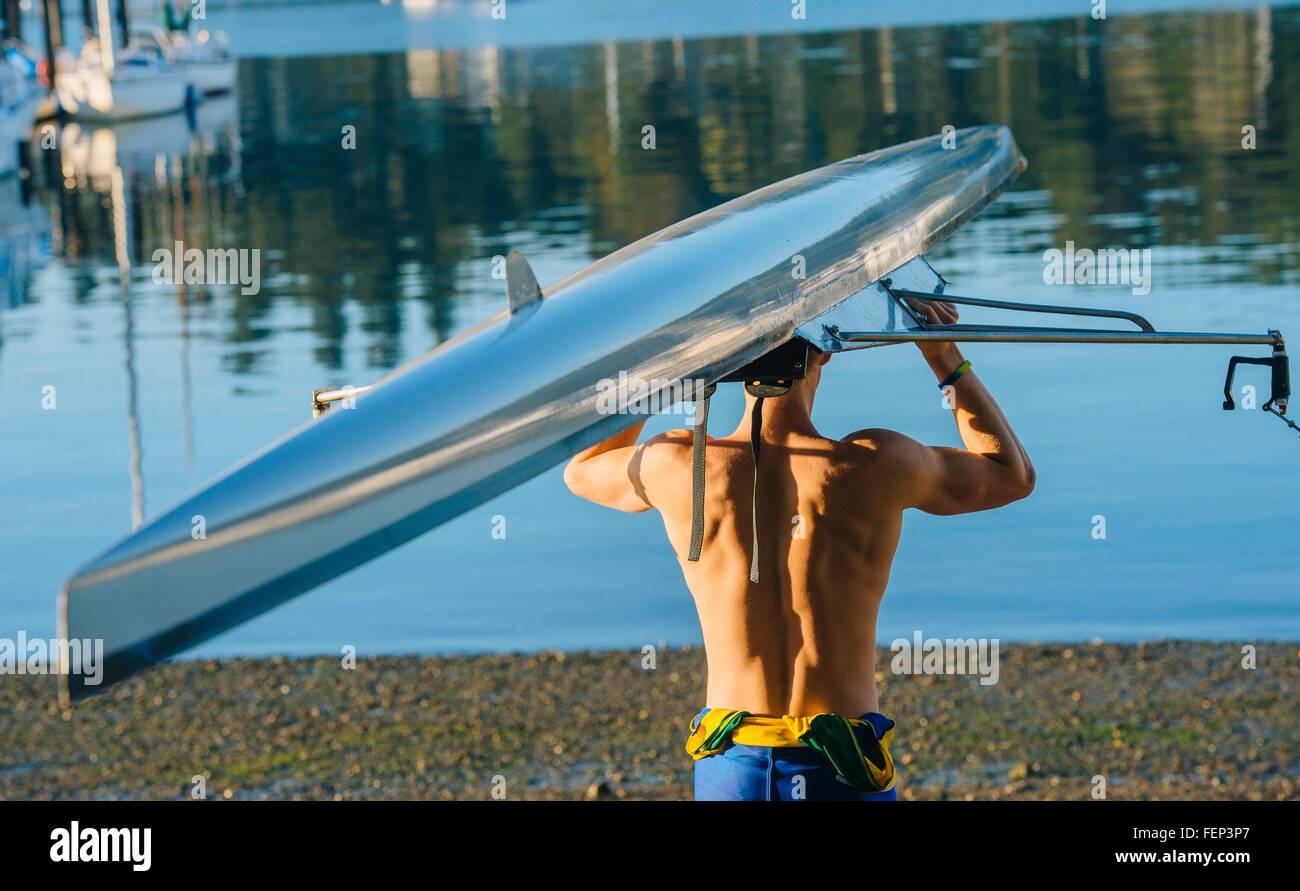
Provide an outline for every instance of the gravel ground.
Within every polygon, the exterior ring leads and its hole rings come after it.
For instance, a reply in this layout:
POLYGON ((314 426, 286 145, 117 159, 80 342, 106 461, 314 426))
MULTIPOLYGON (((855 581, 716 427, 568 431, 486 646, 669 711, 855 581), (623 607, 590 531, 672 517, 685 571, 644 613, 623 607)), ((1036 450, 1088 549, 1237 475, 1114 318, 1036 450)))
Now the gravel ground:
MULTIPOLYGON (((512 799, 624 798, 689 799, 691 762, 682 749, 686 725, 703 700, 704 656, 699 648, 660 649, 655 670, 642 669, 640 652, 596 652, 362 659, 348 671, 332 658, 176 662, 168 664, 63 712, 51 677, 0 676, 0 798, 190 798, 194 776, 204 777, 207 798, 369 798, 484 799, 499 794, 512 799)), ((1245 670, 1237 644, 1172 642, 1144 644, 1004 645, 999 684, 982 687, 970 676, 894 676, 882 650, 881 708, 900 723, 894 738, 901 797, 921 799, 1086 799, 1100 774, 1109 799, 1295 799, 1300 796, 1300 730, 1295 696, 1300 686, 1300 655, 1295 644, 1259 644, 1256 669, 1245 670)))

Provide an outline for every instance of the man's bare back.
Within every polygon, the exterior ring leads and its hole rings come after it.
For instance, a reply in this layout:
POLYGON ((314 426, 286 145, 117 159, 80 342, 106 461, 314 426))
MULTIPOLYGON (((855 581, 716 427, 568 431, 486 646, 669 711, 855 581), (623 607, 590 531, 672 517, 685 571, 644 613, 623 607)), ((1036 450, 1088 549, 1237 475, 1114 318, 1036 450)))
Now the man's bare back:
POLYGON ((683 429, 651 439, 643 450, 641 478, 651 502, 659 511, 700 617, 709 662, 707 706, 743 709, 761 715, 839 713, 855 715, 878 710, 874 681, 875 621, 901 528, 900 497, 889 488, 888 459, 872 441, 844 442, 802 432, 783 432, 777 441, 770 432, 763 438, 758 491, 759 583, 750 582, 752 462, 749 428, 708 442, 704 542, 699 562, 687 562, 691 523, 691 432, 683 429))
MULTIPOLYGON (((675 430, 635 444, 645 421, 575 456, 564 474, 571 491, 597 503, 628 512, 658 509, 700 616, 708 665, 707 706, 773 716, 830 713, 853 715, 879 711, 874 677, 876 620, 907 507, 945 515, 990 509, 1027 496, 1034 486, 1033 467, 995 402, 973 374, 963 375, 950 393, 965 449, 927 447, 890 430, 865 429, 835 441, 818 434, 811 421, 812 402, 827 355, 818 354, 805 377, 787 395, 764 401, 758 496, 759 582, 751 582, 753 463, 750 432, 752 395, 734 433, 707 441, 704 543, 699 562, 688 562, 691 524, 691 430, 675 430)), ((940 381, 961 365, 961 356, 952 344, 928 344, 921 349, 940 381)), ((940 303, 926 308, 934 323, 956 320, 955 308, 940 303)))

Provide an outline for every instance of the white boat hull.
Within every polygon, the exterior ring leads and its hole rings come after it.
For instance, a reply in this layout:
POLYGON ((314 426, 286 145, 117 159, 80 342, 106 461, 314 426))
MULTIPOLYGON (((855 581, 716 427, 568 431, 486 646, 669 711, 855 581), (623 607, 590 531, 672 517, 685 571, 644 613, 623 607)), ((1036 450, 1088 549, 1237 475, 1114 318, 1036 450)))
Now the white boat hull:
POLYGON ((178 65, 198 95, 209 95, 227 92, 233 89, 236 78, 236 63, 232 58, 223 60, 197 61, 180 61, 178 65))
POLYGON ((190 87, 185 75, 178 70, 151 72, 142 76, 126 75, 107 75, 100 69, 74 70, 57 75, 56 86, 60 105, 70 115, 80 120, 98 122, 110 122, 150 117, 179 111, 186 106, 190 93, 190 87))

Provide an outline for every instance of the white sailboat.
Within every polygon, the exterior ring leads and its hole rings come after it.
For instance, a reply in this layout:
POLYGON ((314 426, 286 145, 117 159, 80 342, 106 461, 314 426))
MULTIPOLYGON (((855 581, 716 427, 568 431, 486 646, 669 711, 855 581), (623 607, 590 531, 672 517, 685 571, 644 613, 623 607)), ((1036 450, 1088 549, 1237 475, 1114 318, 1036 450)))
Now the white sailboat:
POLYGON ((208 95, 230 91, 234 88, 236 73, 236 63, 224 32, 212 32, 201 30, 192 35, 172 33, 170 39, 175 59, 199 94, 208 95))
POLYGON ((132 43, 143 48, 155 48, 171 63, 182 71, 198 96, 223 93, 233 89, 236 75, 236 63, 224 32, 199 31, 192 35, 178 31, 169 33, 162 28, 154 26, 137 26, 132 29, 132 43))
POLYGON ((111 20, 107 0, 97 0, 98 40, 86 43, 79 58, 74 61, 62 61, 57 70, 55 86, 60 104, 68 114, 81 120, 111 122, 171 113, 183 109, 191 99, 193 91, 184 73, 169 62, 165 55, 156 48, 133 43, 119 51, 114 51, 111 20))

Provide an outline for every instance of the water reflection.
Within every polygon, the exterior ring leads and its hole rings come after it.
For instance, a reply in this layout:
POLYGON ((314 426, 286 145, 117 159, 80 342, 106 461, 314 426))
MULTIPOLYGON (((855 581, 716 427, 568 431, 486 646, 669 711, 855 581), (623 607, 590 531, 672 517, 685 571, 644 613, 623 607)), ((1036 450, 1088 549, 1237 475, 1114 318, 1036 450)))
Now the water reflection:
POLYGON ((3 337, 3 309, 17 307, 25 301, 35 271, 44 265, 49 255, 50 219, 44 208, 31 202, 23 183, 15 177, 0 180, 0 344, 3 337))
MULTIPOLYGON (((479 309, 500 298, 487 259, 511 248, 560 253, 545 279, 727 198, 834 159, 953 126, 1008 122, 1032 163, 1018 189, 1048 196, 1033 207, 1009 201, 999 213, 1032 217, 999 248, 1030 253, 1060 242, 1199 245, 1235 280, 1282 281, 1294 275, 1298 160, 1287 117, 1275 107, 1298 86, 1296 10, 1259 11, 1138 16, 1111 30, 1090 19, 894 29, 823 35, 661 41, 559 49, 415 50, 405 54, 243 62, 239 97, 201 105, 195 127, 178 116, 101 131, 65 132, 64 189, 78 201, 104 191, 102 166, 114 155, 138 204, 134 265, 171 240, 263 248, 279 270, 263 297, 230 300, 232 372, 257 373, 267 356, 258 348, 269 303, 282 298, 310 303, 321 364, 337 366, 349 323, 343 305, 357 305, 372 367, 386 369, 401 359, 402 301, 421 304, 431 346, 460 325, 451 300, 479 309), (1247 124, 1259 130, 1259 147, 1249 154, 1239 144, 1247 124), (343 127, 356 127, 356 150, 342 148, 343 127), (643 149, 647 127, 654 127, 655 150, 643 149)), ((87 202, 67 209, 67 257, 81 262, 109 243, 107 220, 87 202)))
MULTIPOLYGON (((102 129, 65 125, 54 148, 38 152, 35 210, 0 194, 0 290, 23 344, 52 339, 38 357, 50 371, 90 366, 125 391, 111 421, 80 421, 120 445, 124 409, 132 522, 303 418, 311 386, 363 384, 504 306, 504 283, 492 277, 492 257, 521 248, 544 284, 656 229, 778 179, 851 155, 952 127, 1005 122, 1031 162, 1015 189, 941 252, 949 275, 1015 267, 1025 288, 1035 284, 1041 250, 1065 244, 1160 248, 1154 300, 1186 289, 1247 284, 1253 294, 1297 283, 1300 255, 1300 137, 1292 105, 1300 92, 1300 9, 1261 9, 1130 16, 1117 28, 1087 18, 863 30, 834 33, 614 42, 580 47, 425 50, 371 55, 242 59, 236 94, 181 115, 102 129), (262 250, 262 290, 153 282, 154 250, 185 246, 262 250), (1242 149, 1242 127, 1256 128, 1257 148, 1242 149), (355 149, 344 148, 345 128, 355 128, 355 149)), ((44 566, 30 566, 0 542, 0 560, 37 602, 75 562, 111 539, 98 519, 76 532, 44 566)), ((1178 327, 1263 328, 1238 318, 1251 299, 1241 288, 1237 303, 1178 327)), ((39 452, 50 433, 7 424, 5 457, 39 452)), ((25 396, 15 359, 0 378, 0 419, 25 396)), ((117 486, 123 466, 86 465, 81 487, 117 486)), ((36 520, 51 523, 56 511, 31 494, 36 520)), ((0 338, 0 363, 16 341, 0 338)))

